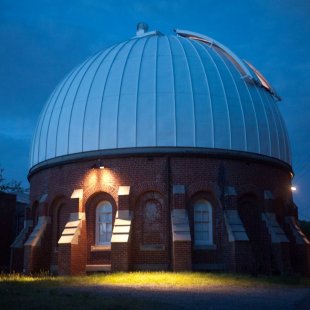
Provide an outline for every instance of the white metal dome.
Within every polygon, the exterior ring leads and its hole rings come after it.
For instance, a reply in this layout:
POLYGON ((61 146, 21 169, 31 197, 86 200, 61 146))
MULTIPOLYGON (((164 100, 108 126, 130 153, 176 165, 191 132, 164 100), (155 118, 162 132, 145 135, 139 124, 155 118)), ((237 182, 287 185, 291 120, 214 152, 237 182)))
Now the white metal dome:
POLYGON ((138 36, 98 53, 73 70, 54 90, 41 114, 34 137, 31 153, 31 167, 48 160, 78 153, 82 156, 90 151, 135 149, 168 147, 179 148, 199 148, 241 151, 269 156, 290 163, 290 147, 285 126, 276 104, 277 96, 263 76, 251 65, 241 60, 224 46, 208 37, 185 31, 177 31, 177 35, 166 36, 158 32, 143 33, 138 36))

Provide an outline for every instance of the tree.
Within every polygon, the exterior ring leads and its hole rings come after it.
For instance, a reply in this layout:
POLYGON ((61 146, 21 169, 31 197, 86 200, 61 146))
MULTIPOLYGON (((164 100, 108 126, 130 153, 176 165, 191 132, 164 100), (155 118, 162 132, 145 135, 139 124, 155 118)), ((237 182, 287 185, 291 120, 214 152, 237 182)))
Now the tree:
POLYGON ((4 169, 2 168, 0 168, 0 191, 11 193, 9 192, 24 192, 28 191, 24 188, 22 186, 20 181, 13 180, 7 181, 4 177, 4 169))

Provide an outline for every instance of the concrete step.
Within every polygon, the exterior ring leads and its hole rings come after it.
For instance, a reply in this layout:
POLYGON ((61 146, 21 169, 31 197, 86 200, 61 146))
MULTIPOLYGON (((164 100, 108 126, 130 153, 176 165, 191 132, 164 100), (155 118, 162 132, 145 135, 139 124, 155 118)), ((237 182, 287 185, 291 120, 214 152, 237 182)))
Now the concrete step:
POLYGON ((86 272, 110 272, 111 270, 111 264, 95 264, 97 265, 91 264, 93 265, 86 265, 86 272))

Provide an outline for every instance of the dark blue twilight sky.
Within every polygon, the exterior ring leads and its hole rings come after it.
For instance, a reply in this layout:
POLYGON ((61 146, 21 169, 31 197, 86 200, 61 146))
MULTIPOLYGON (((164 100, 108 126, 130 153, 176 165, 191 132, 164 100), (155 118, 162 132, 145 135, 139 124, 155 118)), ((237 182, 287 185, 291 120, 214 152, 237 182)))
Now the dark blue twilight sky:
POLYGON ((5 178, 22 180, 26 187, 30 144, 39 113, 56 84, 74 67, 99 50, 132 37, 135 33, 136 22, 146 21, 152 30, 159 30, 164 33, 171 33, 174 28, 186 29, 208 35, 225 45, 242 58, 247 59, 264 74, 283 99, 278 105, 286 122, 290 137, 293 153, 294 183, 298 189, 295 195, 295 201, 299 207, 300 218, 310 220, 310 204, 307 196, 310 189, 310 45, 310 0, 304 0, 203 0, 199 1, 195 0, 131 0, 97 0, 0 0, 0 166, 5 168, 5 178))

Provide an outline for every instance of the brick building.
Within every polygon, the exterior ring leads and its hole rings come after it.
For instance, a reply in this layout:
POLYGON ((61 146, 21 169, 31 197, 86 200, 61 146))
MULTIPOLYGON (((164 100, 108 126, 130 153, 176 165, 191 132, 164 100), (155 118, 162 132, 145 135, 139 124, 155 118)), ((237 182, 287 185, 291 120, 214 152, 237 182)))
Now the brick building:
POLYGON ((277 106, 280 98, 265 78, 250 64, 243 61, 223 45, 206 36, 187 31, 176 30, 176 35, 165 35, 157 31, 148 31, 147 25, 140 23, 135 37, 96 54, 71 72, 55 89, 42 112, 33 140, 29 178, 31 186, 31 207, 24 230, 19 237, 23 246, 16 249, 16 253, 13 268, 27 273, 46 270, 64 275, 97 271, 158 270, 222 270, 235 272, 276 273, 295 271, 309 273, 309 243, 297 224, 297 208, 292 200, 291 187, 292 171, 287 131, 277 106))
POLYGON ((8 193, 0 191, 0 226, 2 232, 0 240, 0 272, 8 272, 10 268, 11 249, 9 248, 17 236, 23 228, 24 224, 24 220, 26 208, 29 204, 29 198, 27 194, 21 193, 8 193))

